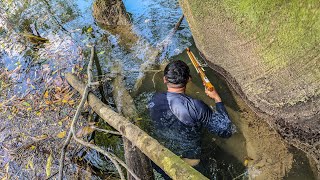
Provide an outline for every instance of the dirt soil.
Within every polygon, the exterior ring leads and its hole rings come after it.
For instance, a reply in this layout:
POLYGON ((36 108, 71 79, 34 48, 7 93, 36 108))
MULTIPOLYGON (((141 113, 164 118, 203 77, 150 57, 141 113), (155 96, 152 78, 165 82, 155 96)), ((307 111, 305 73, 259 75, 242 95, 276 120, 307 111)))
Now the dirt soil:
POLYGON ((275 129, 271 128, 263 119, 258 117, 253 111, 249 110, 249 108, 239 96, 234 96, 236 101, 240 108, 241 113, 240 116, 241 121, 236 123, 237 126, 242 133, 246 141, 246 148, 248 157, 243 159, 248 160, 248 167, 249 177, 252 179, 262 180, 265 179, 281 179, 288 173, 292 166, 293 162, 293 156, 288 150, 287 144, 285 144, 283 140, 280 136, 275 129))

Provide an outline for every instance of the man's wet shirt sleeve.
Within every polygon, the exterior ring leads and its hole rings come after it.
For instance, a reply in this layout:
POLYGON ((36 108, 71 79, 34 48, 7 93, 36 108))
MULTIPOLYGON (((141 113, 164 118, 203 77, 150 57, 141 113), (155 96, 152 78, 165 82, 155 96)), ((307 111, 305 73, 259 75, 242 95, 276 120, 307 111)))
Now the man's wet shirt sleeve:
POLYGON ((201 101, 198 101, 197 106, 200 112, 198 118, 202 121, 202 125, 206 128, 212 133, 224 138, 229 138, 232 134, 232 123, 222 102, 216 103, 216 111, 214 111, 207 105, 201 101))

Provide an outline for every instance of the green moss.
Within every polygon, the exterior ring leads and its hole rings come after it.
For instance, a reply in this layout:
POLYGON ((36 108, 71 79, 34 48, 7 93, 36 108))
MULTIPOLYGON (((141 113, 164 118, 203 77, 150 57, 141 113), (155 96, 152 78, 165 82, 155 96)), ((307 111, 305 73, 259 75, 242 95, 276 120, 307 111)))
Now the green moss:
MULTIPOLYGON (((174 165, 174 161, 173 163, 170 158, 166 157, 162 160, 162 164, 164 165, 164 170, 170 174, 171 175, 176 175, 176 170, 173 168, 171 167, 174 165)), ((173 177, 173 179, 177 179, 177 177, 173 177)))
MULTIPOLYGON (((114 154, 115 154, 122 159, 124 159, 124 152, 122 146, 123 146, 122 139, 121 137, 116 135, 108 134, 101 132, 97 132, 96 131, 94 141, 95 139, 95 144, 99 146, 104 146, 104 147, 112 149, 114 154)), ((104 122, 100 121, 98 125, 99 128, 103 129, 110 130, 114 131, 114 127, 113 129, 111 126, 104 122)))
POLYGON ((294 0, 293 1, 277 0, 258 1, 252 0, 243 0, 239 1, 235 0, 227 0, 222 2, 229 16, 233 18, 238 25, 240 32, 250 39, 257 39, 260 46, 259 53, 263 57, 265 64, 272 68, 281 68, 286 66, 294 61, 305 60, 303 59, 298 59, 311 49, 319 47, 320 31, 320 20, 319 1, 315 0, 304 1, 294 0))

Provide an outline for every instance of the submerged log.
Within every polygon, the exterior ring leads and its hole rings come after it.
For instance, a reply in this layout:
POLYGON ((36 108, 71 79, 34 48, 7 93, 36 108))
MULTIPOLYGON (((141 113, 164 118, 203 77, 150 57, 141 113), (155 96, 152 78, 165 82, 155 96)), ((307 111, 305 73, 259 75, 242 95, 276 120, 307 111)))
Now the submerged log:
POLYGON ((125 49, 129 50, 132 46, 134 44, 139 40, 138 36, 134 33, 131 31, 132 27, 129 16, 122 1, 123 0, 96 0, 93 4, 93 16, 98 25, 104 29, 105 29, 114 35, 119 34, 120 36, 119 40, 118 40, 120 45, 121 45, 126 48, 125 49))
POLYGON ((94 17, 97 22, 107 26, 113 27, 120 26, 131 26, 130 19, 127 13, 124 5, 122 1, 123 0, 96 0, 93 4, 93 15, 94 17))
MULTIPOLYGON (((133 124, 126 118, 120 115, 104 104, 93 94, 89 92, 88 99, 88 103, 96 113, 110 125, 120 132, 123 136, 127 138, 132 144, 138 148, 156 164, 162 169, 173 179, 193 179, 195 180, 208 179, 190 166, 179 157, 163 146, 160 143, 138 127, 133 124)), ((84 91, 85 85, 75 76, 69 73, 65 76, 70 85, 82 94, 84 91)))
MULTIPOLYGON (((153 169, 151 165, 150 161, 147 156, 146 156, 127 139, 128 138, 123 137, 124 148, 125 156, 125 161, 129 168, 143 180, 153 180, 154 178, 153 169)), ((113 81, 113 94, 117 108, 119 113, 125 117, 130 119, 133 123, 139 126, 137 120, 139 117, 136 107, 135 107, 133 99, 125 87, 124 81, 124 77, 122 75, 118 75, 113 81)), ((121 69, 119 65, 117 65, 112 68, 119 72, 121 69)), ((135 178, 128 173, 128 180, 133 180, 135 178)))

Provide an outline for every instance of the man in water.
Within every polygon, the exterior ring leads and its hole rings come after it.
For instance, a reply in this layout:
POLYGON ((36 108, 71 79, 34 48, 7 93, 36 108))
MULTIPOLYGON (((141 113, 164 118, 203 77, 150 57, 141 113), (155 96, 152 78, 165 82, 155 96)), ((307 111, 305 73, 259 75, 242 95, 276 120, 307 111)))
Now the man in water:
MULTIPOLYGON (((184 159, 189 164, 201 172, 202 171, 199 165, 201 152, 201 142, 200 138, 201 134, 201 129, 205 128, 214 134, 224 138, 229 138, 232 134, 232 124, 225 108, 218 93, 215 90, 211 91, 205 90, 206 94, 216 102, 216 111, 214 111, 207 105, 201 101, 190 97, 185 94, 186 86, 191 79, 189 67, 181 60, 171 62, 165 67, 163 80, 167 87, 167 92, 156 93, 151 100, 148 105, 154 129, 152 133, 155 138, 162 144, 176 154, 184 159)), ((171 179, 157 166, 154 168, 166 179, 171 179)))

